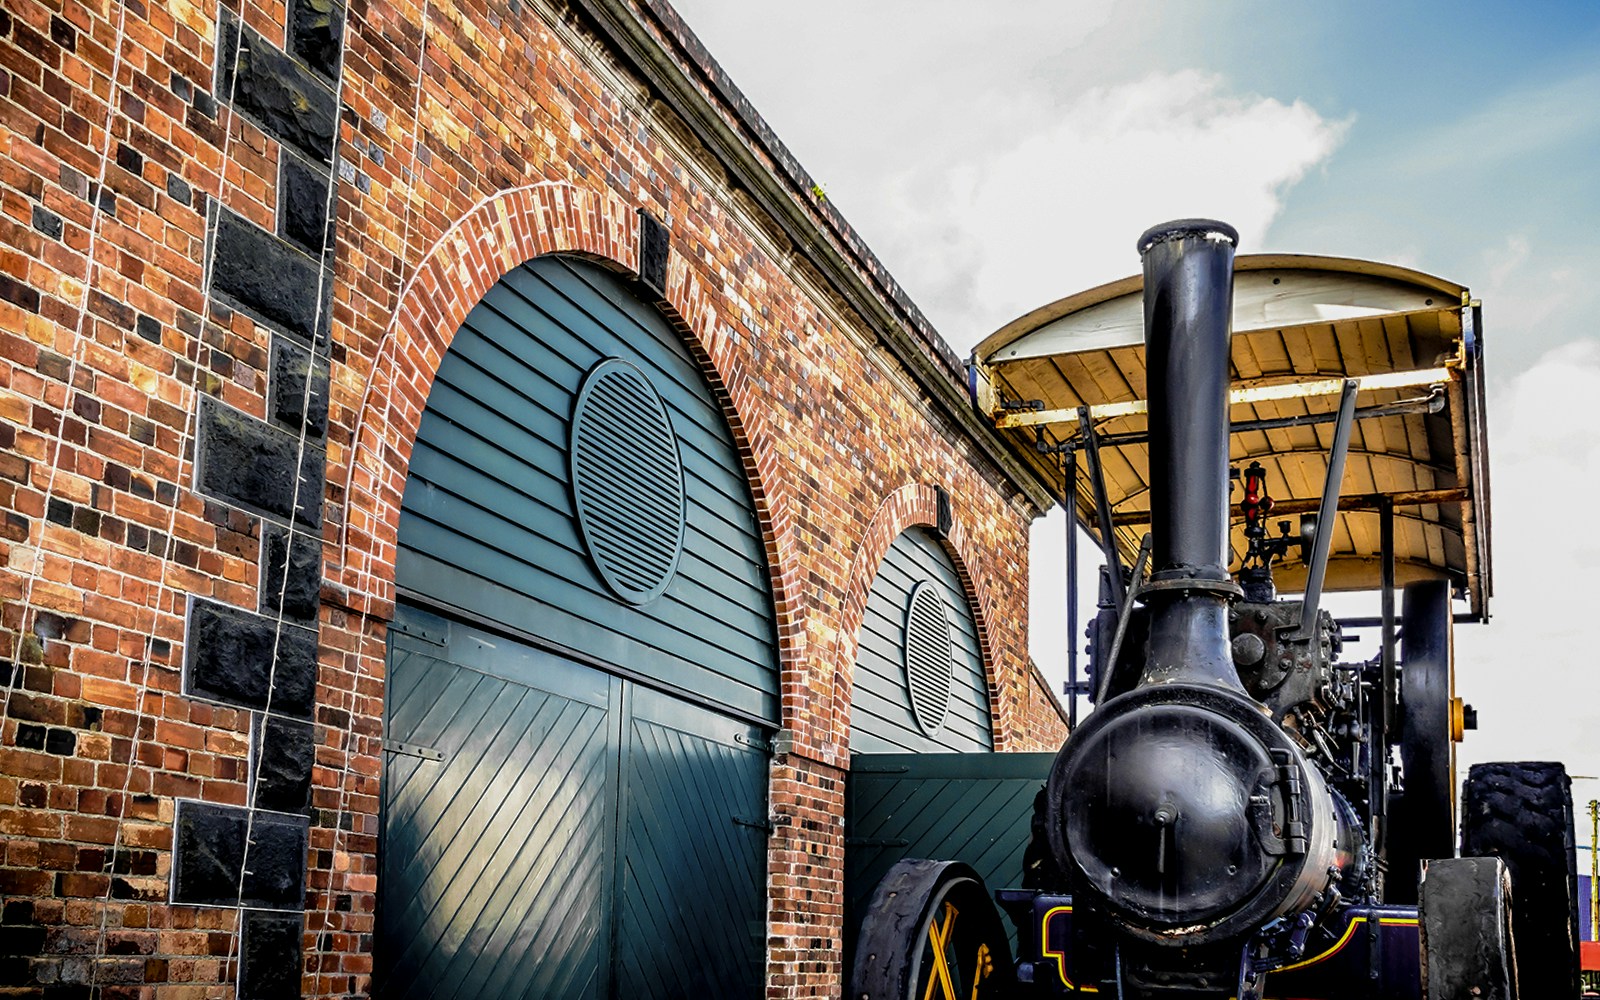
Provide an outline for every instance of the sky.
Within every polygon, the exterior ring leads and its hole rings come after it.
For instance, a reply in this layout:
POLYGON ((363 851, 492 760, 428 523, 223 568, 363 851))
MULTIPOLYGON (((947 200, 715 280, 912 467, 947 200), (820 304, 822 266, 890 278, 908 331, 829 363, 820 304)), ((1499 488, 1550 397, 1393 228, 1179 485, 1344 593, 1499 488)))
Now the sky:
MULTIPOLYGON (((1215 0, 1201 5, 1137 0, 812 0, 672 0, 677 10, 961 357, 1006 321, 1063 296, 1139 271, 1134 239, 1146 226, 1175 217, 1215 216, 1241 231, 1240 253, 1282 251, 1363 257, 1409 266, 1468 286, 1483 303, 1494 529, 1494 620, 1456 628, 1458 693, 1479 710, 1480 726, 1459 749, 1460 768, 1484 760, 1565 760, 1579 806, 1600 796, 1600 664, 1585 640, 1600 611, 1600 540, 1590 506, 1600 494, 1600 436, 1586 410, 1600 389, 1600 2, 1355 2, 1300 4, 1215 0)), ((1063 518, 1059 511, 1034 525, 1030 650, 1049 677, 1065 677, 1063 518)))

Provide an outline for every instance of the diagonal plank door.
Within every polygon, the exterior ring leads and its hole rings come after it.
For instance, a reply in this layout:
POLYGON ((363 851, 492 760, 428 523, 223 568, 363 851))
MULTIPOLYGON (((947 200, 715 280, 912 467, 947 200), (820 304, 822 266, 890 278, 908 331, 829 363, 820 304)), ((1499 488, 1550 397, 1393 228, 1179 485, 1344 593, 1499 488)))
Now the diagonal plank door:
POLYGON ((609 709, 620 681, 509 641, 453 628, 448 650, 397 633, 391 643, 383 839, 380 862, 378 977, 383 996, 411 1000, 476 1000, 489 997, 604 997, 608 991, 609 873, 614 845, 614 728, 609 709))
POLYGON ((403 1000, 521 1000, 525 998, 733 998, 759 995, 763 969, 767 762, 757 727, 505 638, 402 607, 391 635, 375 980, 378 996, 403 1000))
POLYGON ((619 876, 618 995, 622 997, 740 998, 762 996, 765 901, 767 757, 755 748, 761 733, 749 725, 636 685, 629 690, 628 749, 624 764, 623 830, 624 864, 619 876))

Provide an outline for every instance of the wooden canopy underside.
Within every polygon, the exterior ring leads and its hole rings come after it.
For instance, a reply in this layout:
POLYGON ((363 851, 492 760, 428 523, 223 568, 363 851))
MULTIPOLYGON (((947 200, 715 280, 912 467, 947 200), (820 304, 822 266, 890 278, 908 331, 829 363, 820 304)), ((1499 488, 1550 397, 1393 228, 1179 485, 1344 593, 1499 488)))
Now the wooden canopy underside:
MULTIPOLYGON (((1268 493, 1279 503, 1268 527, 1314 509, 1323 489, 1334 425, 1330 422, 1263 429, 1239 429, 1250 422, 1337 412, 1339 379, 1368 377, 1356 403, 1361 411, 1380 407, 1407 411, 1357 420, 1353 430, 1326 584, 1332 590, 1375 590, 1381 582, 1380 507, 1393 504, 1397 581, 1447 576, 1476 616, 1485 616, 1491 587, 1488 553, 1488 488, 1481 397, 1481 349, 1476 306, 1465 288, 1417 272, 1364 261, 1284 255, 1250 255, 1237 257, 1232 349, 1231 462, 1238 469, 1258 460, 1267 471, 1268 493)), ((1079 407, 1090 407, 1094 429, 1114 442, 1100 449, 1118 548, 1130 562, 1149 524, 1148 445, 1141 441, 1117 443, 1117 437, 1146 431, 1146 417, 1136 402, 1146 399, 1141 280, 1136 276, 1058 301, 1019 319, 978 345, 972 364, 974 400, 1047 476, 1062 484, 1060 458, 1035 448, 1067 441, 1079 432, 1079 407)), ((1075 495, 1078 520, 1096 536, 1093 484, 1080 472, 1075 495)), ((1295 554, 1278 567, 1279 590, 1293 592, 1303 588, 1305 567, 1295 554)), ((1244 551, 1243 523, 1236 510, 1230 529, 1235 570, 1244 551)))

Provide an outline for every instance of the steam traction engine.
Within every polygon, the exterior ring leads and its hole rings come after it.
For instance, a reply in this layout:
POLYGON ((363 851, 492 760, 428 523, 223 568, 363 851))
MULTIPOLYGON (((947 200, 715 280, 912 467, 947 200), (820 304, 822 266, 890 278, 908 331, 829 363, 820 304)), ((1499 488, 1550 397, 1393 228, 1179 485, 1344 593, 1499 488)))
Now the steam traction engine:
MULTIPOLYGON (((1104 433, 1092 421, 1140 413, 1140 406, 1079 408, 1079 438, 1054 452, 1084 453, 1106 562, 1085 690, 1097 705, 1056 754, 1037 798, 1021 867, 993 896, 1015 930, 1015 950, 979 873, 961 862, 907 858, 890 867, 860 915, 849 998, 1103 995, 1133 998, 1541 998, 1577 996, 1576 894, 1570 792, 1560 764, 1500 764, 1475 767, 1466 783, 1456 857, 1453 743, 1476 719, 1454 694, 1451 673, 1452 587, 1447 577, 1409 581, 1395 617, 1394 494, 1376 502, 1382 536, 1383 650, 1368 662, 1341 663, 1345 628, 1321 605, 1352 434, 1361 421, 1458 406, 1456 452, 1481 460, 1481 405, 1448 369, 1477 359, 1450 357, 1421 395, 1359 407, 1359 394, 1380 384, 1348 376, 1334 385, 1337 407, 1305 408, 1277 427, 1329 425, 1321 497, 1280 505, 1304 513, 1299 530, 1275 516, 1269 470, 1257 460, 1230 473, 1230 437, 1273 429, 1271 416, 1243 428, 1229 413, 1242 399, 1270 399, 1272 387, 1229 386, 1236 233, 1222 223, 1185 219, 1142 235, 1145 430, 1104 433), (1111 441, 1148 446, 1148 531, 1130 567, 1119 551, 1098 448, 1111 441), (1295 563, 1296 600, 1277 600, 1274 572, 1295 563), (1239 570, 1229 573, 1231 536, 1239 570)), ((1000 400, 1019 428, 1044 405, 1000 400)), ((1486 561, 1486 524, 1474 552, 1486 561)))

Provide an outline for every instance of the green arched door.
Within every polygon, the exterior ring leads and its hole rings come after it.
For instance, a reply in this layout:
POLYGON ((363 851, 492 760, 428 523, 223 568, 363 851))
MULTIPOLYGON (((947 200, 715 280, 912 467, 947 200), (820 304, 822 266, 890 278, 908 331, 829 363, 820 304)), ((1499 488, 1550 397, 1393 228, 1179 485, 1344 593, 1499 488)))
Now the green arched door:
POLYGON ((388 660, 375 986, 384 997, 460 998, 751 996, 762 987, 766 877, 767 736, 777 723, 777 653, 765 550, 738 451, 721 410, 677 333, 620 278, 586 262, 551 256, 520 267, 493 288, 458 331, 430 392, 404 495, 397 560, 398 605, 388 660))

